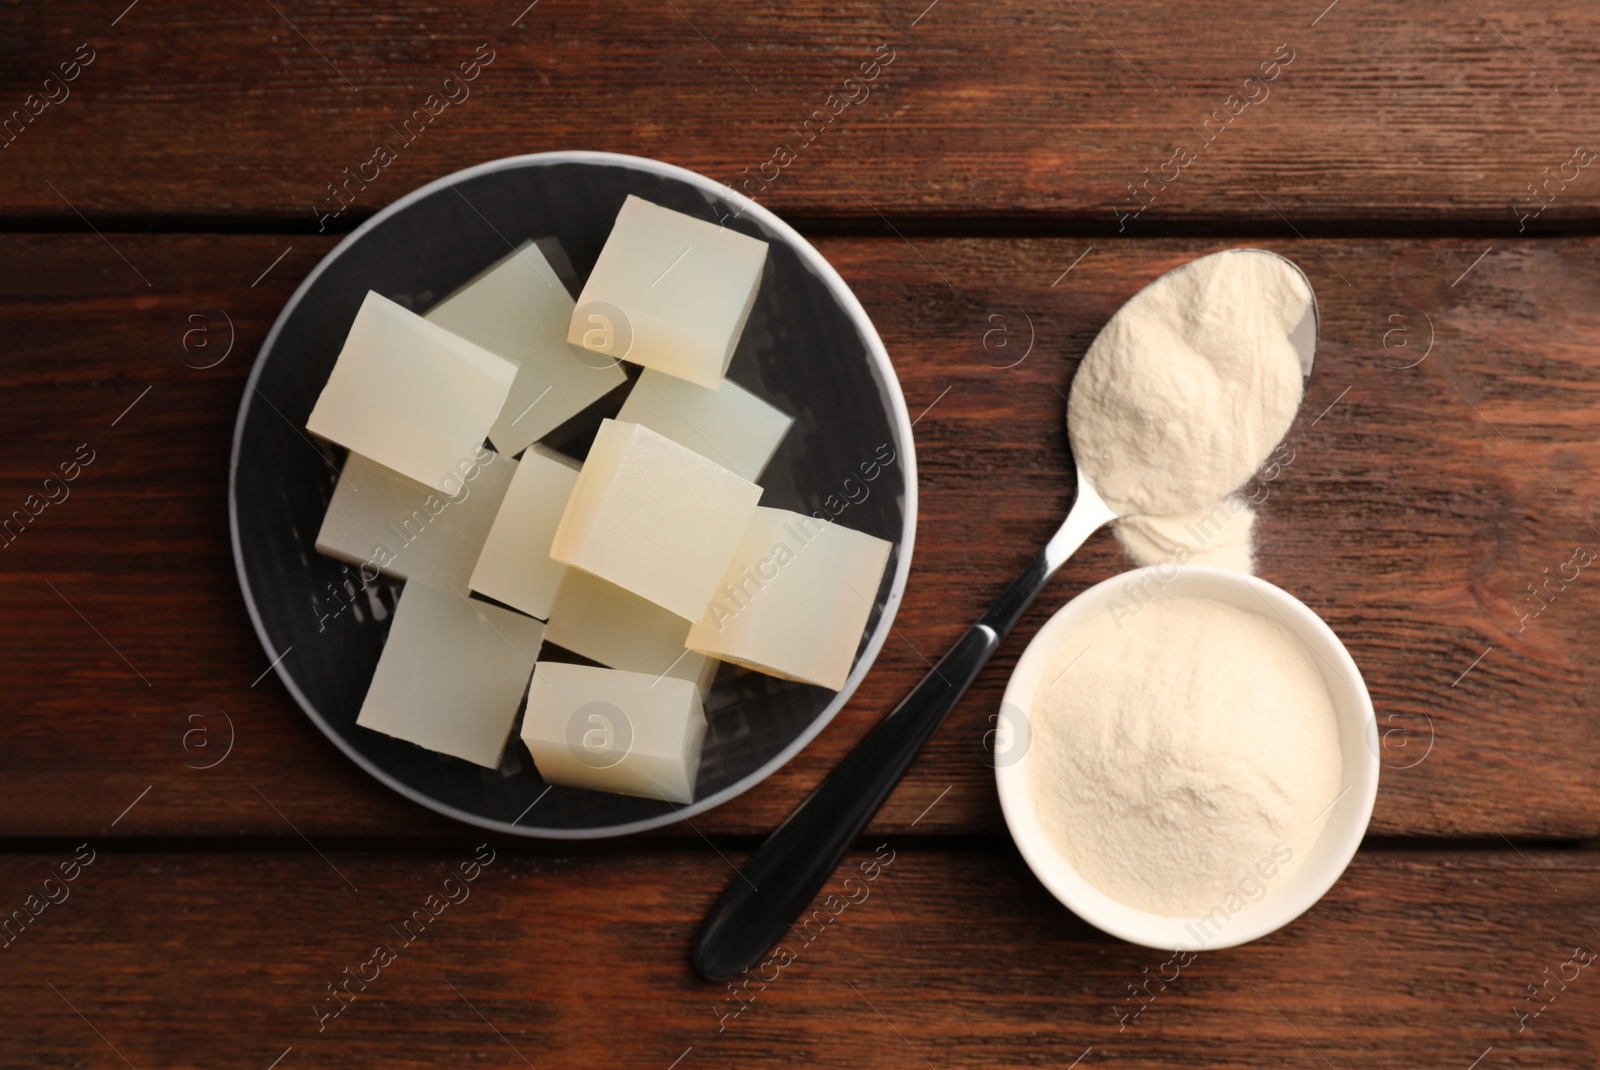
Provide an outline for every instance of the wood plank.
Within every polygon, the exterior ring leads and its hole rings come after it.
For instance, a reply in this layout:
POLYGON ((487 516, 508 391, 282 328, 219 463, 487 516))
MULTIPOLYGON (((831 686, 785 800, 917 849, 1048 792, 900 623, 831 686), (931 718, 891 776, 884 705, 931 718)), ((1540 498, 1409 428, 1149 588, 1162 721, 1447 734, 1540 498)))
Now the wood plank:
MULTIPOLYGON (((1600 871, 1588 852, 1363 852, 1327 898, 1284 930, 1250 945, 1178 959, 1103 936, 1055 904, 1013 853, 924 851, 890 839, 846 858, 856 880, 835 877, 809 931, 737 992, 693 978, 686 963, 691 931, 729 867, 706 847, 558 857, 499 854, 468 883, 446 881, 476 853, 467 838, 438 858, 333 854, 326 863, 308 851, 210 856, 99 853, 6 948, 0 988, 13 1015, 0 1040, 5 1065, 124 1065, 165 1068, 375 1066, 702 1067, 776 1064, 813 1067, 1130 1066, 1217 1067, 1469 1067, 1591 1067, 1600 1059, 1600 995, 1592 962, 1600 871), (1541 1014, 1532 1018, 1529 986, 1546 985, 1541 1014)), ((72 849, 0 857, 6 909, 19 908, 72 849)))
MULTIPOLYGON (((278 308, 330 241, 280 236, 133 236, 8 235, 0 239, 0 333, 10 345, 0 372, 0 503, 14 509, 85 442, 96 454, 64 500, 0 552, 0 685, 12 714, 0 720, 0 835, 292 836, 448 836, 454 829, 365 778, 303 719, 267 668, 244 614, 229 555, 224 504, 229 436, 247 367, 278 308), (181 741, 198 722, 223 739, 219 708, 233 719, 237 743, 225 763, 207 771, 181 741), (194 369, 222 350, 183 350, 189 315, 211 316, 211 345, 222 346, 225 312, 235 328, 234 351, 216 368, 194 369)), ((1543 240, 1508 245, 1455 241, 1274 244, 1306 266, 1320 295, 1324 338, 1305 409, 1289 438, 1296 459, 1271 486, 1261 522, 1261 572, 1319 610, 1347 641, 1373 692, 1385 738, 1375 831, 1393 834, 1547 837, 1600 836, 1600 791, 1593 779, 1600 667, 1587 649, 1600 615, 1588 571, 1524 626, 1528 587, 1597 539, 1593 509, 1600 488, 1600 306, 1593 240, 1543 240)), ((871 311, 894 357, 917 428, 921 515, 912 576, 895 634, 854 702, 806 752, 760 787, 697 823, 708 832, 747 833, 770 829, 906 690, 1047 538, 1068 505, 1069 465, 1060 413, 1076 359, 1106 318, 1147 279, 1215 245, 1202 241, 948 240, 833 240, 820 243, 871 311)), ((1001 828, 984 741, 1010 668, 1039 623, 1076 591, 1127 566, 1113 540, 1099 535, 1064 569, 937 736, 876 822, 882 832, 997 833, 1001 828)))
POLYGON ((335 205, 329 187, 351 180, 345 226, 419 184, 478 161, 539 150, 590 148, 656 157, 742 184, 784 212, 876 222, 876 215, 1040 219, 1104 233, 1178 223, 1244 221, 1287 236, 1284 214, 1303 226, 1348 220, 1469 221, 1506 237, 1533 228, 1594 227, 1600 203, 1590 114, 1600 74, 1600 12, 1580 0, 1450 7, 1323 5, 1297 2, 1083 5, 799 2, 778 7, 545 0, 517 17, 517 3, 341 3, 219 6, 194 0, 139 5, 124 14, 81 1, 6 7, 0 14, 0 66, 7 131, 0 190, 4 216, 78 223, 78 210, 102 220, 156 215, 217 220, 261 215, 307 229, 335 205), (45 84, 83 43, 94 60, 70 82, 45 84), (468 85, 444 85, 483 45, 492 60, 468 85), (867 63, 872 82, 848 82, 867 63))

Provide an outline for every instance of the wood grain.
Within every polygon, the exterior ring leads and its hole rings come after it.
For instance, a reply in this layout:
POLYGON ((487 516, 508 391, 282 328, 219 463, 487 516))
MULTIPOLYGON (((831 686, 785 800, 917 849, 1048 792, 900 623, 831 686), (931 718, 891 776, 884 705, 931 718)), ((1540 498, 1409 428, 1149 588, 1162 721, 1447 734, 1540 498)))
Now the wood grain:
POLYGON ((426 181, 482 160, 535 151, 594 148, 659 158, 742 184, 781 211, 879 226, 877 213, 937 220, 971 217, 1135 234, 1175 225, 1248 226, 1278 236, 1298 227, 1401 222, 1462 225, 1508 237, 1532 230, 1592 230, 1600 216, 1600 179, 1573 154, 1598 140, 1591 121, 1600 66, 1600 12, 1580 0, 1514 5, 1328 5, 1279 0, 1245 6, 1228 3, 887 3, 754 5, 546 0, 517 17, 518 2, 315 3, 214 5, 192 0, 142 4, 123 14, 79 0, 0 9, 0 117, 20 108, 0 169, 0 215, 81 226, 77 213, 139 227, 151 217, 315 228, 335 186, 356 175, 341 228, 426 181), (446 89, 445 80, 483 44, 494 58, 468 85, 446 89), (44 84, 82 43, 95 55, 71 83, 44 84), (438 113, 412 134, 400 129, 434 94, 438 113), (845 83, 878 55, 892 60, 867 84, 845 83), (396 157, 382 166, 370 163, 381 145, 396 157), (820 108, 828 122, 801 127, 820 108))
MULTIPOLYGON (((854 881, 837 874, 809 929, 740 992, 694 979, 686 964, 690 933, 729 866, 706 847, 568 857, 498 855, 469 882, 445 883, 475 851, 467 837, 433 857, 286 853, 193 855, 99 853, 4 951, 0 986, 12 1023, 0 1036, 0 1061, 11 1066, 75 1065, 186 1068, 375 1066, 704 1067, 767 1065, 834 1067, 1122 1066, 1464 1068, 1489 1051, 1481 1066, 1583 1068, 1600 1061, 1600 980, 1594 967, 1567 966, 1579 944, 1594 952, 1600 873, 1591 854, 1532 852, 1365 851, 1323 901, 1284 930, 1250 945, 1181 959, 1106 938, 1054 903, 1012 852, 919 850, 891 837, 845 859, 854 881), (1546 985, 1542 1013, 1532 1018, 1527 985, 1546 985), (437 917, 400 929, 434 895, 437 917), (337 1004, 328 987, 339 982, 354 999, 337 1004), (375 971, 379 943, 396 957, 375 971)), ((8 911, 73 853, 66 849, 0 858, 8 911)))
MULTIPOLYGON (((134 236, 12 235, 0 238, 0 330, 10 354, 0 367, 0 515, 7 515, 84 442, 96 453, 63 502, 51 505, 0 553, 0 682, 10 715, 0 720, 0 835, 95 836, 447 837, 459 831, 366 778, 308 723, 271 675, 246 619, 229 552, 225 511, 227 447, 245 373, 274 315, 329 242, 298 237, 134 236), (233 720, 237 742, 224 763, 203 771, 227 739, 220 710, 233 720), (184 733, 199 725, 213 750, 184 749, 184 733), (231 320, 234 349, 216 368, 197 369, 220 353, 231 320)), ((1600 549, 1600 322, 1595 240, 1546 240, 1485 249, 1475 242, 1328 241, 1273 245, 1306 266, 1319 292, 1323 338, 1306 406, 1288 439, 1295 460, 1269 485, 1260 525, 1261 574, 1306 600, 1344 637, 1370 686, 1381 722, 1384 772, 1372 829, 1385 834, 1570 838, 1600 836, 1600 792, 1592 775, 1600 731, 1594 701, 1600 673, 1588 642, 1600 626, 1596 578, 1587 570, 1534 619, 1527 590, 1584 545, 1600 549)), ((856 699, 804 754, 755 790, 697 822, 704 831, 738 834, 769 830, 906 690, 1047 538, 1068 505, 1070 472, 1060 414, 1077 356, 1116 307, 1147 280, 1216 243, 1185 241, 837 240, 820 243, 868 307, 894 358, 916 427, 921 511, 913 571, 895 631, 856 699)), ((1009 669, 1040 622, 1080 588, 1129 566, 1112 539, 1100 534, 1065 568, 954 713, 878 818, 875 832, 1000 833, 986 739, 1009 669)))

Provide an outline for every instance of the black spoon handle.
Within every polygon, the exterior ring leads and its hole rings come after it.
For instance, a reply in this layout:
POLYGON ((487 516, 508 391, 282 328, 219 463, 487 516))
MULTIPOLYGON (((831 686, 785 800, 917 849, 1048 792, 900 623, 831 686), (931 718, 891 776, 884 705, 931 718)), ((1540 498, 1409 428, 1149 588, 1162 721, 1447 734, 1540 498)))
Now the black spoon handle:
POLYGON ((715 981, 744 971, 779 940, 836 869, 841 858, 1053 572, 1045 553, 1041 553, 982 617, 879 724, 874 727, 765 842, 725 888, 702 922, 693 947, 693 966, 701 976, 715 981))

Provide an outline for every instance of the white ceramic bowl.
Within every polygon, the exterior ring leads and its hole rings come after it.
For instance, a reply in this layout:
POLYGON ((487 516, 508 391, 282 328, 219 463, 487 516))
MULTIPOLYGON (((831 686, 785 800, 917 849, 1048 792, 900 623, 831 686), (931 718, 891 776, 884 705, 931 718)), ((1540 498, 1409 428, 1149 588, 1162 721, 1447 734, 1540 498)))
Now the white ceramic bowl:
POLYGON ((997 787, 1007 824, 1025 860, 1046 888, 1075 914, 1105 932, 1139 945, 1165 950, 1194 951, 1234 946, 1273 932, 1311 907, 1343 873, 1364 835, 1374 804, 1380 768, 1374 710, 1361 674, 1338 637, 1315 613, 1287 592, 1259 578, 1217 568, 1173 564, 1135 570, 1115 576, 1083 592, 1054 614, 1032 641, 1014 669, 1005 693, 995 750, 997 787), (1322 671, 1336 713, 1343 766, 1342 791, 1322 823, 1323 831, 1307 858, 1285 879, 1264 881, 1265 894, 1253 901, 1242 894, 1243 908, 1230 912, 1221 904, 1206 918, 1182 918, 1147 912, 1116 901, 1086 881, 1048 839, 1040 825, 1029 789, 1029 712, 1037 686, 1054 653, 1074 633, 1108 610, 1113 597, 1128 605, 1125 587, 1130 582, 1161 597, 1201 597, 1213 599, 1277 621, 1303 642, 1322 671))

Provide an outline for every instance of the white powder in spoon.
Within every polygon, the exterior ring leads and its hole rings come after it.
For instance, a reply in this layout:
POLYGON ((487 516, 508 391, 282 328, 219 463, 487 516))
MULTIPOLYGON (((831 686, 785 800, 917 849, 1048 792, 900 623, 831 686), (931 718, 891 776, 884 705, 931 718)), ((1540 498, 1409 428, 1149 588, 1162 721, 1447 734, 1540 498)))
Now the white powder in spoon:
POLYGON ((1154 913, 1211 920, 1215 926, 1281 885, 1309 854, 1341 789, 1342 767, 1335 710, 1320 670, 1306 646, 1274 620, 1212 599, 1167 596, 1134 605, 1134 612, 1103 616, 1077 633, 1058 651, 1032 700, 1028 784, 1044 833, 1087 881, 1115 900, 1154 913))
POLYGON ((1209 508, 1175 516, 1130 516, 1119 519, 1115 527, 1115 535, 1131 557, 1141 565, 1161 564, 1169 562, 1211 565, 1248 573, 1253 571, 1253 532, 1256 514, 1241 494, 1231 494, 1209 508))
POLYGON ((1117 535, 1140 565, 1169 561, 1178 546, 1188 550, 1188 560, 1250 570, 1251 509, 1231 509, 1224 498, 1246 482, 1286 433, 1302 401, 1302 372, 1289 336, 1311 307, 1312 293, 1303 275, 1282 257, 1256 250, 1231 250, 1199 258, 1158 279, 1128 301, 1105 326, 1089 348, 1077 372, 1068 405, 1068 426, 1075 459, 1103 499, 1125 517, 1117 522, 1117 535), (1196 520, 1216 516, 1219 507, 1228 514, 1212 531, 1196 535, 1196 520))

